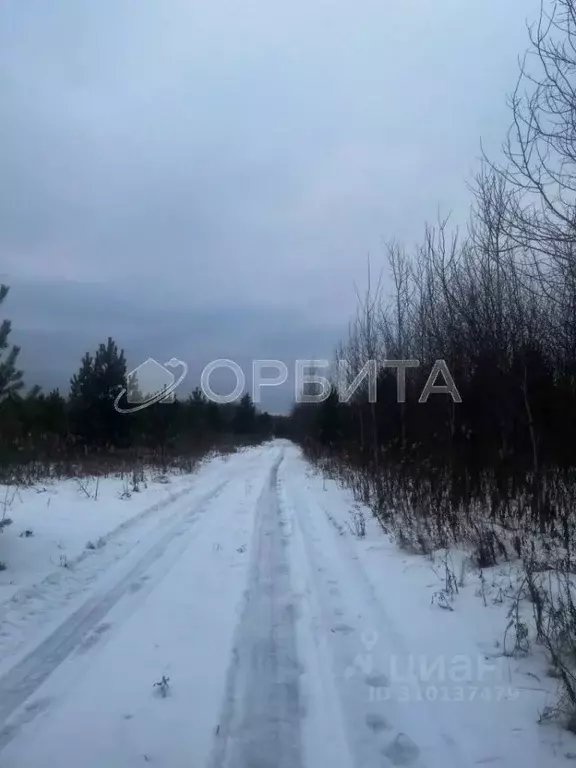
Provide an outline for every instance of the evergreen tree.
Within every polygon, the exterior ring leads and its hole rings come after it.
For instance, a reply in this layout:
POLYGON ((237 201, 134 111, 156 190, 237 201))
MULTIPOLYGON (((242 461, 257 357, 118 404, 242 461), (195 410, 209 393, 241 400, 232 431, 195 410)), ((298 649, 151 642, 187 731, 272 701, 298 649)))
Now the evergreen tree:
POLYGON ((129 417, 117 412, 114 407, 114 401, 119 391, 126 385, 126 362, 123 350, 119 350, 113 339, 109 337, 106 343, 100 344, 93 357, 89 352, 84 355, 79 372, 71 379, 71 395, 72 419, 75 433, 87 444, 93 446, 120 446, 128 444, 130 427, 129 417))
POLYGON ((268 438, 272 436, 273 430, 273 420, 271 416, 267 411, 262 413, 258 414, 257 421, 257 429, 258 433, 264 437, 268 438))
POLYGON ((143 403, 146 399, 144 394, 142 393, 139 382, 137 372, 133 372, 127 377, 126 390, 127 388, 126 397, 127 403, 130 405, 135 405, 143 403))
POLYGON ((235 433, 240 434, 253 434, 256 430, 256 408, 249 393, 244 394, 236 408, 232 421, 232 428, 235 433))
POLYGON ((52 434, 62 439, 67 435, 68 429, 68 417, 66 400, 56 388, 43 398, 44 405, 42 419, 43 430, 48 434, 52 434))
MULTIPOLYGON (((14 393, 18 392, 23 386, 22 375, 22 371, 16 368, 16 362, 21 349, 17 346, 9 347, 8 338, 11 331, 11 322, 5 318, 0 325, 0 400, 1 400, 14 393)), ((2 304, 8 295, 9 287, 1 283, 0 288, 0 304, 2 304)))
POLYGON ((223 423, 223 407, 211 401, 209 401, 206 406, 206 421, 209 430, 217 434, 222 431, 223 423))
POLYGON ((204 433, 208 427, 208 403, 206 398, 200 387, 196 387, 185 403, 185 423, 186 427, 191 433, 200 434, 204 433))

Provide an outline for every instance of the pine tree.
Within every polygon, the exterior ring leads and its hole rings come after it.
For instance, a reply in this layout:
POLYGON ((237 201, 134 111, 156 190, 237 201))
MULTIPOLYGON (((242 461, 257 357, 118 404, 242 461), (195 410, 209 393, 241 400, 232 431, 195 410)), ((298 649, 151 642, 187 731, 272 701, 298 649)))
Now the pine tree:
MULTIPOLYGON (((11 321, 4 319, 0 325, 0 400, 19 391, 23 386, 22 375, 22 371, 16 368, 16 362, 21 349, 17 346, 9 347, 8 338, 11 331, 11 321)), ((9 287, 1 283, 0 288, 0 304, 2 304, 8 295, 9 287)))
POLYGON ((240 402, 236 407, 232 423, 232 428, 236 434, 253 434, 256 430, 256 408, 249 393, 247 393, 241 398, 240 402))
POLYGON ((147 398, 141 390, 137 372, 133 372, 127 377, 126 390, 126 400, 129 405, 138 405, 144 403, 147 398))
POLYGON ((114 401, 118 392, 126 385, 126 362, 123 350, 119 350, 113 339, 109 337, 106 343, 100 344, 93 357, 89 352, 84 355, 79 372, 71 379, 71 395, 72 417, 75 433, 88 445, 101 446, 121 446, 127 444, 130 430, 130 422, 128 417, 117 412, 114 407, 114 401))

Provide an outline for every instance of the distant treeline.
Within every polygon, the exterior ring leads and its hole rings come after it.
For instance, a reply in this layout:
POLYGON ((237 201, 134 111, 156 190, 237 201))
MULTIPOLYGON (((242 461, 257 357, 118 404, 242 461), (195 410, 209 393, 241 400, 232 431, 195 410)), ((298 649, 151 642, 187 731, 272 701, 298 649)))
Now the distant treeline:
MULTIPOLYGON (((6 320, 0 327, 0 464, 23 463, 28 461, 61 460, 83 455, 127 454, 162 459, 171 456, 203 453, 209 447, 235 442, 251 442, 269 438, 277 431, 282 432, 282 419, 257 410, 249 394, 245 394, 236 404, 218 404, 207 400, 198 387, 189 396, 170 403, 157 402, 134 413, 118 413, 114 407, 115 398, 128 382, 125 354, 110 337, 93 354, 88 353, 83 357, 78 372, 72 377, 69 392, 65 396, 57 390, 45 393, 35 386, 25 392, 22 373, 17 367, 19 348, 9 346, 10 322, 6 320)), ((0 304, 6 297, 9 289, 4 285, 0 289, 0 304)))
POLYGON ((321 405, 297 405, 292 416, 293 434, 311 451, 329 454, 361 470, 372 485, 380 508, 386 504, 385 486, 395 475, 435 493, 446 492, 441 505, 448 520, 460 506, 487 502, 490 515, 500 520, 522 498, 527 518, 542 530, 554 525, 561 531, 565 505, 558 483, 571 487, 576 461, 576 29, 574 0, 557 0, 543 6, 541 23, 531 28, 531 45, 510 103, 512 119, 501 164, 485 158, 472 186, 475 200, 466 232, 451 231, 447 220, 426 228, 422 243, 411 250, 393 239, 387 244, 387 270, 361 301, 357 317, 336 356, 348 360, 355 374, 368 359, 418 359, 420 367, 406 372, 406 402, 397 404, 396 372, 386 369, 379 374, 377 403, 368 402, 366 386, 347 404, 339 403, 336 391, 321 405), (445 360, 463 401, 456 404, 450 395, 431 395, 424 405, 417 401, 436 359, 445 360))

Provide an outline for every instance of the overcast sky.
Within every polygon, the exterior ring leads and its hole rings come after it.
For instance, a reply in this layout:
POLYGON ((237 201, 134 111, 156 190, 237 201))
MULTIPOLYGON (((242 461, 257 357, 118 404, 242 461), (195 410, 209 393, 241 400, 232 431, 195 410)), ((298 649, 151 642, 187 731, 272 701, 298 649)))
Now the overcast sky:
MULTIPOLYGON (((536 15, 538 0, 291 0, 285 3, 268 0, 1 0, 0 17, 0 277, 13 287, 3 310, 12 319, 29 384, 66 385, 84 352, 112 334, 134 366, 150 355, 164 362, 175 355, 189 362, 192 378, 211 357, 233 357, 244 365, 251 358, 329 357, 354 311, 356 291, 365 282, 367 255, 376 271, 383 262, 383 240, 397 236, 411 244, 420 237, 425 221, 451 211, 455 222, 464 222, 470 202, 465 182, 477 166, 481 140, 495 152, 509 124, 505 98, 515 82, 518 56, 527 46, 526 19, 536 15)), ((290 392, 270 393, 267 404, 273 411, 288 407, 290 392)))

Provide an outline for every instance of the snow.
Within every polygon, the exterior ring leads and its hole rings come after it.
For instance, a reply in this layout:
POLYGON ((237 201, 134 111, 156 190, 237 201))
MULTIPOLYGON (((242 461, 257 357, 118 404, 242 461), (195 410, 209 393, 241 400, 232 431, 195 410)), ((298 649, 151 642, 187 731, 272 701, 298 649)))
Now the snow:
POLYGON ((12 597, 16 592, 29 586, 44 578, 61 566, 61 561, 71 564, 90 546, 102 546, 101 538, 152 507, 156 510, 164 502, 168 502, 180 491, 189 488, 190 478, 185 475, 167 477, 167 482, 160 482, 152 475, 141 491, 122 496, 132 486, 122 479, 114 477, 70 479, 24 488, 0 486, 3 512, 14 521, 4 528, 0 538, 0 560, 8 566, 6 571, 0 572, 0 602, 12 597), (26 538, 25 531, 30 531, 32 535, 26 538))
MULTIPOLYGON (((88 598, 96 585, 104 582, 106 573, 116 565, 127 568, 138 554, 140 542, 157 539, 161 531, 175 519, 228 471, 232 457, 225 455, 206 461, 194 475, 170 475, 158 482, 153 475, 141 490, 126 498, 126 480, 113 478, 101 479, 95 500, 96 480, 82 481, 90 494, 89 498, 74 480, 43 486, 47 490, 40 493, 34 488, 18 490, 8 514, 14 521, 0 533, 0 559, 8 564, 6 570, 0 572, 0 673, 47 634, 70 613, 88 598), (19 535, 28 528, 34 535, 28 538, 19 535)), ((259 449, 251 452, 239 451, 234 457, 234 463, 241 469, 243 457, 258 461, 259 449)), ((9 490, 9 498, 14 497, 14 490, 9 490)))
POLYGON ((9 565, 0 592, 0 752, 2 766, 127 767, 146 764, 219 768, 288 768, 400 766, 456 768, 488 764, 524 768, 557 768, 576 752, 576 738, 555 724, 537 725, 539 713, 556 698, 556 682, 547 676, 544 656, 535 648, 523 659, 501 655, 510 602, 506 592, 516 576, 513 565, 485 571, 483 588, 476 573, 460 569, 467 553, 449 552, 461 585, 443 608, 431 598, 445 586, 441 552, 434 560, 402 553, 345 489, 315 473, 292 444, 277 441, 208 461, 194 475, 173 477, 169 486, 152 485, 128 499, 119 499, 116 481, 101 484, 97 502, 79 494, 72 483, 59 483, 40 495, 27 490, 9 512, 15 521, 1 536, 2 557, 9 565), (355 536, 354 514, 366 515, 366 536, 355 536), (73 567, 55 566, 62 545, 73 567), (86 550, 86 541, 104 537, 104 546, 86 550), (35 537, 19 539, 19 531, 29 526, 35 537))
MULTIPOLYGON (((370 687, 368 699, 374 710, 366 715, 393 723, 423 751, 422 765, 459 766, 493 763, 505 766, 557 766, 576 756, 575 738, 554 724, 536 724, 545 707, 557 701, 557 681, 546 676, 547 666, 542 650, 534 649, 526 658, 512 658, 501 655, 511 602, 504 597, 517 576, 513 564, 484 571, 486 605, 481 593, 479 574, 465 571, 464 582, 447 611, 432 602, 432 596, 443 588, 442 552, 434 560, 401 552, 366 510, 366 537, 353 536, 353 512, 358 506, 349 491, 311 471, 296 454, 290 454, 283 467, 287 477, 304 476, 305 481, 292 485, 292 504, 298 512, 310 551, 309 561, 316 563, 316 595, 320 595, 326 614, 324 630, 331 614, 343 624, 334 641, 335 679, 342 683, 341 699, 352 714, 347 720, 358 719, 358 709, 366 710, 366 696, 358 693, 356 680, 383 682, 370 687)), ((459 580, 466 552, 448 553, 459 580)), ((349 743, 360 735, 357 763, 362 764, 363 731, 354 723, 349 743)), ((524 606, 525 617, 531 607, 524 606)))

